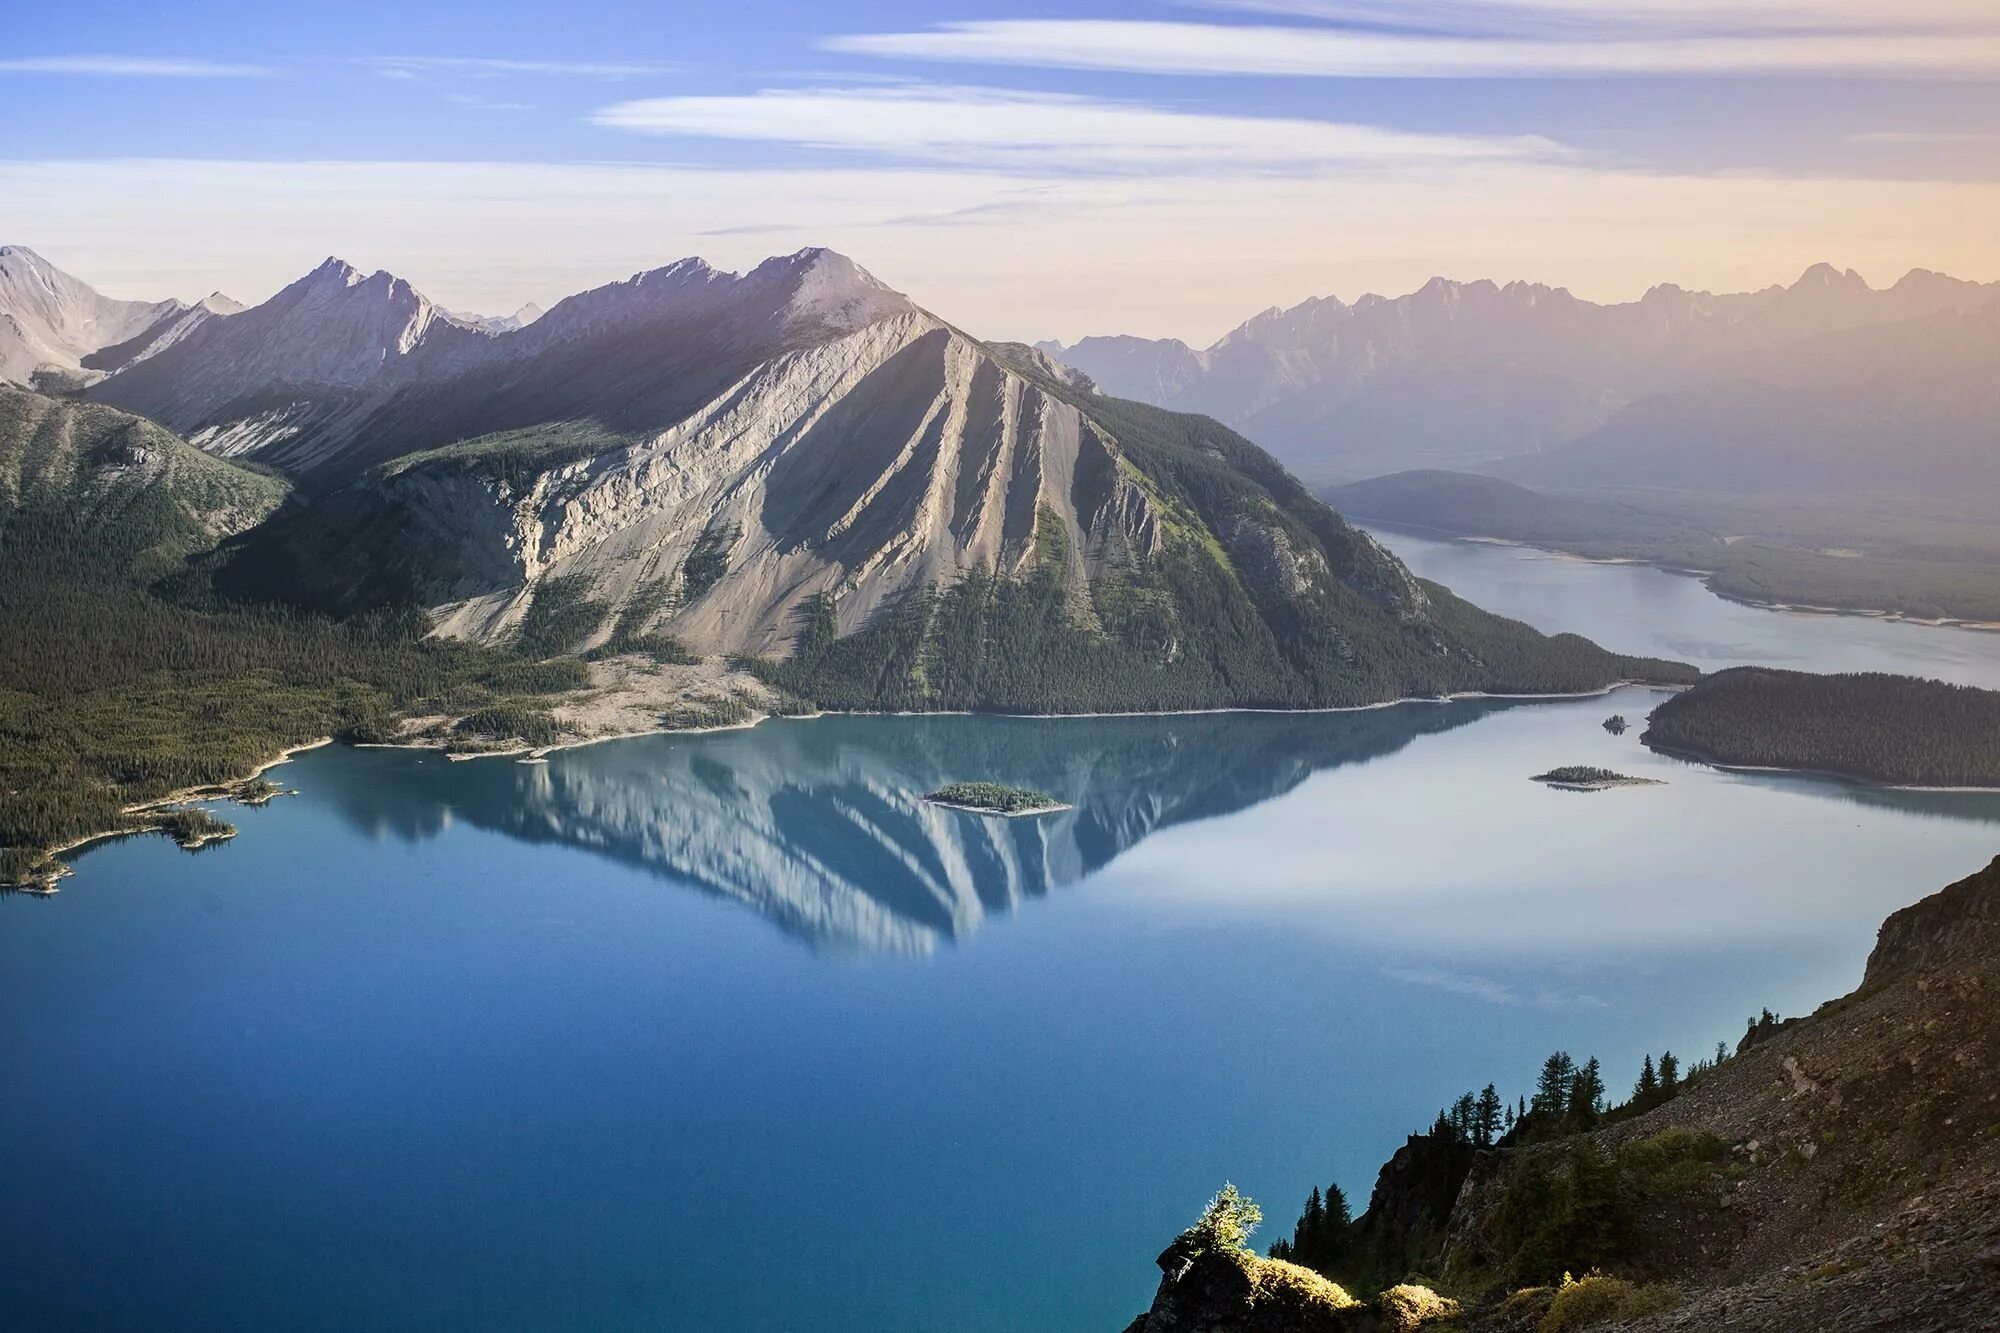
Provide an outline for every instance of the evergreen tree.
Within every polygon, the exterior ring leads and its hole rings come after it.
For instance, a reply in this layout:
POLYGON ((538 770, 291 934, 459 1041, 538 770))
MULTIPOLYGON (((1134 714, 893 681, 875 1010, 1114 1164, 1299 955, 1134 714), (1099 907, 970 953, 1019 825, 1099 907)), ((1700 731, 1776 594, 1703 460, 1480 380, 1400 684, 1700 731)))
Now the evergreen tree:
POLYGON ((1481 1148, 1492 1147, 1501 1129, 1501 1104, 1495 1085, 1489 1083, 1480 1092, 1476 1105, 1474 1119, 1474 1142, 1481 1148))
POLYGON ((1660 1058, 1658 1072, 1660 1088, 1663 1097, 1670 1097, 1677 1092, 1680 1081, 1678 1059, 1669 1051, 1665 1051, 1660 1058))
POLYGON ((1572 1076, 1567 1108, 1567 1118, 1574 1125, 1587 1126, 1595 1122, 1602 1110, 1604 1087, 1599 1061, 1593 1055, 1572 1076))
POLYGON ((1451 1124, 1455 1136, 1460 1142, 1471 1143, 1477 1142, 1477 1103, 1474 1095, 1469 1092, 1460 1096, 1454 1103, 1450 1111, 1451 1124))
POLYGON ((1557 1051, 1545 1060, 1530 1107, 1535 1113, 1551 1120, 1560 1119, 1568 1107, 1571 1085, 1575 1072, 1574 1062, 1567 1052, 1557 1051))
POLYGON ((1632 1100, 1636 1107, 1649 1103, 1657 1093, 1659 1085, 1652 1056, 1648 1053, 1644 1058, 1641 1071, 1635 1085, 1632 1100))

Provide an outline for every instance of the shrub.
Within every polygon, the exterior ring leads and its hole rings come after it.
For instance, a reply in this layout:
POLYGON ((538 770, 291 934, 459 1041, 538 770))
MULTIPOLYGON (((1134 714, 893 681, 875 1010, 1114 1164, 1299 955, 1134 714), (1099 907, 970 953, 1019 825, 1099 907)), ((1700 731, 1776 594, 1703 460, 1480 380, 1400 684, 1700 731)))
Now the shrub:
POLYGON ((1442 1296, 1427 1286, 1406 1283, 1391 1287, 1381 1293, 1377 1300, 1383 1333, 1412 1333, 1423 1324, 1433 1320, 1456 1317, 1461 1311, 1458 1302, 1442 1296))
POLYGON ((1668 1284, 1638 1285, 1626 1280, 1593 1272, 1577 1280, 1565 1274, 1537 1333, 1564 1333, 1601 1324, 1626 1320, 1672 1308, 1681 1299, 1678 1289, 1668 1284))
POLYGON ((1311 1269, 1282 1260, 1246 1256, 1251 1269, 1253 1306, 1264 1320, 1277 1315, 1284 1315, 1284 1327, 1303 1326, 1313 1317, 1355 1307, 1360 1304, 1344 1288, 1311 1269))

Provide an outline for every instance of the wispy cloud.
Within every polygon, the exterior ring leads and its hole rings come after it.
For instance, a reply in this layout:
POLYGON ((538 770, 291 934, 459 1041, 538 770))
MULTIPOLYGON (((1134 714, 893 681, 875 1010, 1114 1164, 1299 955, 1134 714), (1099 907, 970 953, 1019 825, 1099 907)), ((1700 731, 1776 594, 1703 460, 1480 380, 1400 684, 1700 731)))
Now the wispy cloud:
MULTIPOLYGON (((1666 0, 1652 6, 1587 7, 1581 0, 1529 0, 1524 5, 1419 3, 1405 5, 1311 3, 1311 16, 1335 21, 1319 26, 1136 20, 1033 19, 951 22, 916 31, 838 35, 823 39, 825 48, 848 54, 916 60, 1172 74, 1352 77, 1507 77, 1726 75, 1861 75, 1899 77, 1988 77, 2000 74, 2000 11, 1984 1, 1916 0, 1912 17, 1883 12, 1870 27, 1859 0, 1753 0, 1749 13, 1766 15, 1766 27, 1714 4, 1666 0)), ((1295 17, 1308 1, 1270 0, 1295 17)))
POLYGON ((31 57, 0 58, 0 73, 23 73, 110 77, 200 78, 254 78, 271 76, 275 71, 263 65, 219 62, 205 59, 101 54, 74 54, 31 57))
POLYGON ((1765 36, 1844 32, 1938 31, 1961 32, 1993 27, 1991 11, 1978 0, 1906 0, 1891 7, 1882 0, 1182 0, 1183 7, 1306 19, 1392 31, 1457 33, 1464 35, 1600 39, 1608 36, 1671 38, 1699 35, 1765 36))
POLYGON ((429 74, 457 74, 478 77, 496 77, 508 75, 530 75, 614 79, 662 73, 677 67, 669 62, 631 61, 577 61, 445 56, 374 56, 360 61, 385 77, 403 79, 417 78, 429 74))
POLYGON ((1542 138, 1408 133, 1367 126, 1306 119, 1226 115, 1085 97, 942 85, 768 90, 749 95, 651 98, 608 105, 590 117, 598 125, 652 134, 757 141, 804 148, 866 152, 898 158, 1012 169, 1033 167, 1118 173, 1225 167, 1239 171, 1296 170, 1329 165, 1547 158, 1563 150, 1542 138))

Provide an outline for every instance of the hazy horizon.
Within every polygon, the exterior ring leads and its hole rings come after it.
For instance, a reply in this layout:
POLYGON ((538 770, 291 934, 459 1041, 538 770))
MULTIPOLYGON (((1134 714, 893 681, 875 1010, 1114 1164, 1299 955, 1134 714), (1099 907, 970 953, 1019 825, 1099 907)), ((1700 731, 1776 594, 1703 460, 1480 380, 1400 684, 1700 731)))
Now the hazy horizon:
POLYGON ((536 4, 302 7, 277 15, 208 1, 137 15, 98 3, 15 15, 0 70, 0 110, 21 132, 0 164, 0 234, 121 298, 227 293, 253 303, 331 254, 408 277, 447 309, 504 312, 698 253, 724 269, 817 243, 851 254, 890 284, 990 337, 1041 339, 1121 332, 1206 344, 1253 312, 1318 295, 1409 292, 1434 275, 1546 282, 1596 301, 1630 300, 1658 281, 1714 291, 1755 290, 1823 261, 1885 283, 1918 266, 1976 280, 2000 279, 2000 13, 1962 0, 1633 1, 1607 5, 1574 0, 1215 0, 1198 5, 1109 0, 1063 18, 1020 13, 1018 0, 834 7, 751 0, 695 25, 623 0, 571 13, 536 4))

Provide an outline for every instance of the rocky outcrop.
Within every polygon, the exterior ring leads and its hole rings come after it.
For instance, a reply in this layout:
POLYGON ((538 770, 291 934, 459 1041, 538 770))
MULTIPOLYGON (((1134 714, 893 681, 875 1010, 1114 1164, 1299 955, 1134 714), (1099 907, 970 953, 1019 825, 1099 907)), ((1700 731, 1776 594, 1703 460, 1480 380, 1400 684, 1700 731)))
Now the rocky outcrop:
MULTIPOLYGON (((1657 1109, 1575 1141, 1482 1158, 1455 1207, 1443 1263, 1459 1270, 1504 1271, 1509 1256, 1493 1250, 1491 1220, 1536 1159, 1586 1150, 1625 1181, 1615 1265, 1630 1277, 1668 1280, 1680 1289, 1677 1303, 1621 1323, 1621 1330, 1958 1329, 2000 1327, 2000 1136, 1993 1133, 2000 1095, 2000 859, 1995 864, 1888 918, 1860 989, 1803 1019, 1776 1025, 1657 1109)), ((1503 1327, 1497 1306, 1467 1317, 1469 1330, 1503 1327)))

